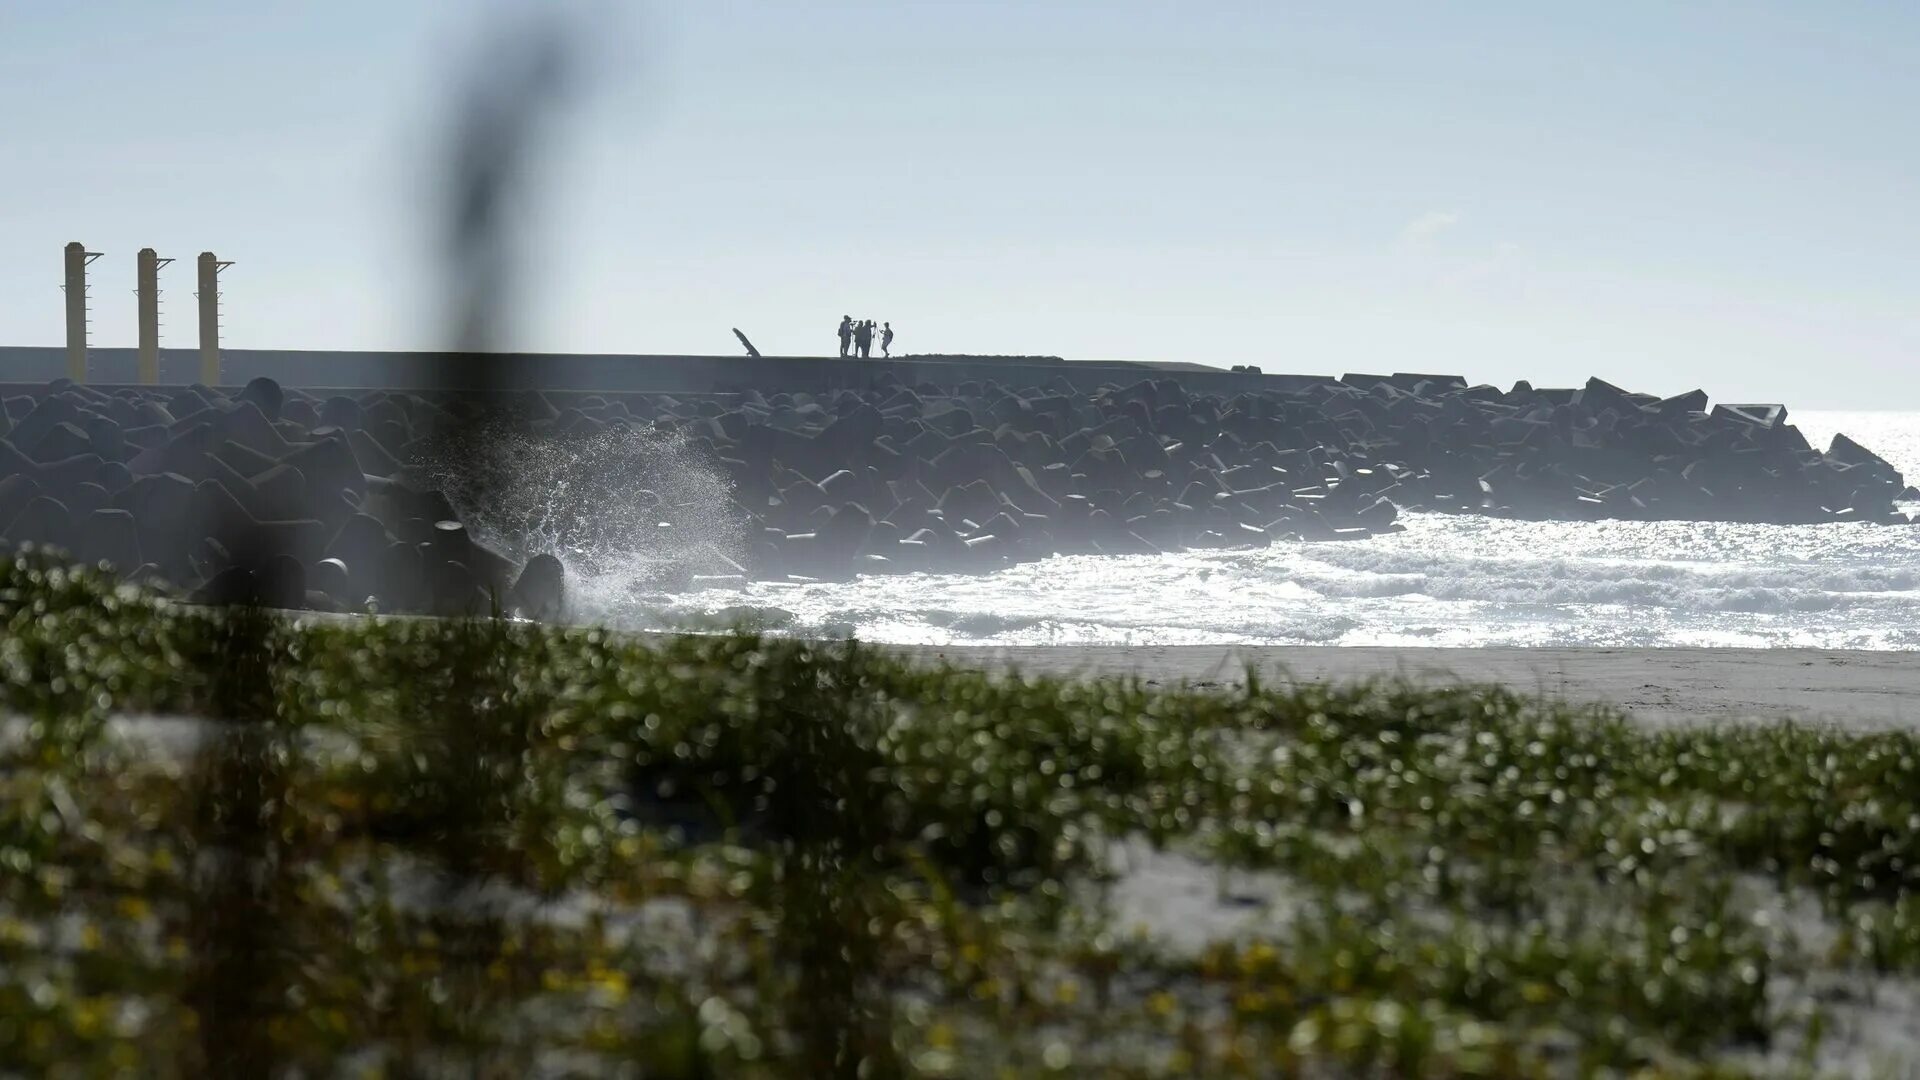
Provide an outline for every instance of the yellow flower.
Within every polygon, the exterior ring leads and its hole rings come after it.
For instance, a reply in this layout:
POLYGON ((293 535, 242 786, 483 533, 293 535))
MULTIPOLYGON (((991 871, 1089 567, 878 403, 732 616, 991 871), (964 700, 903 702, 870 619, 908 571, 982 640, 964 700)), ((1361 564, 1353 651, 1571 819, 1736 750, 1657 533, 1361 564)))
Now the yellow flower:
POLYGON ((99 1035, 104 1026, 105 1008, 99 998, 84 998, 75 1002, 71 1011, 71 1024, 75 1033, 84 1039, 91 1039, 99 1035))
POLYGON ((1240 957, 1240 965, 1243 971, 1253 971, 1272 966, 1277 962, 1278 956, 1277 950, 1270 944, 1265 942, 1255 942, 1247 947, 1240 957))
POLYGON ((624 1001, 629 993, 629 982, 624 972, 602 967, 595 967, 590 974, 590 981, 594 986, 608 994, 616 1001, 624 1001))

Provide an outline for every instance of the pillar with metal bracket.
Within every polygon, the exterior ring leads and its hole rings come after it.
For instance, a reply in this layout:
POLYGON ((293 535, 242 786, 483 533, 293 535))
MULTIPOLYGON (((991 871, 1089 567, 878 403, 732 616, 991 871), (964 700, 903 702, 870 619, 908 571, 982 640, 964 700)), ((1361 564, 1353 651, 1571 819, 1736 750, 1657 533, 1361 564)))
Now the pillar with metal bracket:
POLYGON ((210 387, 219 385, 220 371, 219 320, 220 315, 219 300, 220 296, 218 274, 233 262, 218 260, 213 252, 202 252, 197 259, 200 351, 200 382, 210 387))
POLYGON ((141 384, 152 385, 159 383, 159 307, 158 270, 175 260, 159 258, 153 248, 142 248, 137 255, 138 337, 138 377, 141 384))
POLYGON ((88 315, 87 267, 103 253, 87 251, 82 243, 72 242, 64 247, 64 280, 66 319, 66 346, 68 377, 77 383, 84 383, 87 377, 89 320, 88 315))

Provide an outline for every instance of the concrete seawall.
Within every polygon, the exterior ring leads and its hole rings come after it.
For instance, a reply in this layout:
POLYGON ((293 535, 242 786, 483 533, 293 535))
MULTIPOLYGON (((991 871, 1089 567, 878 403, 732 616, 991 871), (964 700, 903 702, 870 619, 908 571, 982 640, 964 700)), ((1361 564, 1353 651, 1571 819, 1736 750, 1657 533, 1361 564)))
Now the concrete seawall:
MULTIPOLYGON (((1283 389, 1334 381, 1325 377, 1251 374, 1183 363, 1069 361, 1056 357, 930 355, 885 359, 552 353, 507 355, 506 378, 511 388, 607 393, 819 392, 868 388, 885 372, 904 385, 927 383, 946 389, 968 382, 996 382, 1010 386, 1042 385, 1061 377, 1079 391, 1090 392, 1105 384, 1125 385, 1151 378, 1176 377, 1197 391, 1228 394, 1259 389, 1283 389)), ((289 387, 426 390, 467 389, 458 357, 432 352, 407 352, 229 349, 222 352, 222 385, 239 386, 262 376, 289 387)), ((64 350, 56 347, 0 347, 0 384, 42 385, 67 375, 64 350)), ((133 385, 137 380, 135 350, 127 348, 90 349, 88 383, 103 386, 133 385)), ((164 385, 186 385, 198 380, 198 355, 186 350, 162 351, 159 381, 164 385)))

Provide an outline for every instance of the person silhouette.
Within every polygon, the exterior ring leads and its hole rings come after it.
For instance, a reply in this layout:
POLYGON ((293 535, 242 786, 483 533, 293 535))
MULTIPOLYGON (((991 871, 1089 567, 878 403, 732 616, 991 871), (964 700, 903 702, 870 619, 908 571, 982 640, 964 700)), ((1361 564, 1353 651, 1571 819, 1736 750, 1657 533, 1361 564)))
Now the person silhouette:
POLYGON ((861 358, 870 358, 874 328, 872 320, 862 320, 855 328, 855 340, 861 358))
POLYGON ((880 342, 884 357, 890 357, 890 347, 895 335, 890 326, 890 321, 883 324, 880 342))
POLYGON ((853 324, 850 315, 843 315, 838 330, 839 344, 839 355, 844 358, 849 355, 854 333, 853 324))

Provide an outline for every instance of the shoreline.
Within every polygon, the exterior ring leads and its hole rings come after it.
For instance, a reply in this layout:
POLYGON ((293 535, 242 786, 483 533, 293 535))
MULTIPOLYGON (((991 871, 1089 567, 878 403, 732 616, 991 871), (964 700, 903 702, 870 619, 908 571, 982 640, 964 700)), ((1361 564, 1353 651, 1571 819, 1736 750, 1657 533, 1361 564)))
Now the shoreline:
POLYGON ((1788 719, 1861 730, 1920 728, 1920 658, 1909 652, 1811 649, 1546 647, 1418 648, 1319 646, 1181 646, 881 646, 917 661, 1031 675, 1138 675, 1150 681, 1239 685, 1248 664, 1278 680, 1320 681, 1403 676, 1425 681, 1492 682, 1581 704, 1596 703, 1618 707, 1638 720, 1652 724, 1742 722, 1788 719))
MULTIPOLYGON (((1129 646, 1069 645, 913 645, 863 641, 862 645, 913 661, 1004 674, 1061 677, 1139 676, 1150 683, 1238 686, 1249 663, 1273 682, 1405 677, 1425 683, 1492 683, 1577 704, 1606 704, 1650 725, 1790 721, 1831 725, 1850 730, 1920 730, 1920 655, 1912 651, 1718 647, 1447 647, 1192 645, 1129 646)), ((355 621, 367 615, 286 612, 294 621, 355 621)), ((658 630, 610 630, 642 641, 677 636, 658 630)), ((382 619, 433 617, 383 614, 382 619)))

